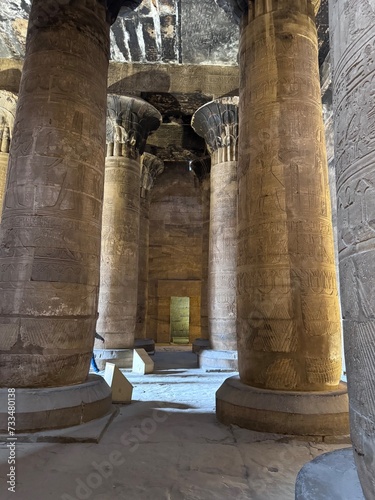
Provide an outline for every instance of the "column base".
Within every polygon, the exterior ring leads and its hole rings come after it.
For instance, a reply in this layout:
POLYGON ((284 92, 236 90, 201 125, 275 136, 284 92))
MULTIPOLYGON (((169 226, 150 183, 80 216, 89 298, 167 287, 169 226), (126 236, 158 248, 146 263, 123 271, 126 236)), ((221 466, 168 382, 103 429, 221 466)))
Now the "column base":
POLYGON ((192 352, 196 354, 198 354, 203 350, 210 349, 210 343, 209 339, 198 338, 194 340, 192 344, 192 352))
POLYGON ((198 354, 199 358, 199 367, 207 371, 207 372, 214 371, 224 372, 227 371, 233 372, 234 371, 238 371, 238 356, 237 351, 221 351, 210 349, 206 350, 203 350, 198 354))
POLYGON ((104 370, 106 362, 114 363, 118 368, 132 368, 133 358, 133 349, 94 349, 94 354, 96 363, 99 370, 104 370))
MULTIPOLYGON (((15 388, 15 425, 11 424, 15 429, 15 433, 28 433, 52 429, 59 429, 79 425, 102 417, 110 412, 112 401, 111 389, 102 377, 95 375, 89 375, 86 381, 80 384, 68 386, 41 388, 15 388)), ((8 388, 0 388, 0 433, 5 433, 9 435, 8 426, 8 388)))
POLYGON ((330 437, 340 437, 349 435, 348 397, 346 384, 341 382, 338 390, 330 392, 318 392, 276 391, 256 388, 243 384, 237 376, 227 378, 216 393, 216 414, 219 421, 227 425, 234 424, 254 431, 271 433, 323 438, 330 437))
POLYGON ((136 349, 142 348, 150 355, 156 354, 155 353, 155 342, 153 339, 147 338, 143 339, 139 338, 135 339, 134 346, 136 349))
POLYGON ((352 448, 347 448, 323 454, 305 465, 298 474, 296 482, 295 495, 295 500, 339 499, 342 500, 365 500, 358 476, 354 460, 352 448))

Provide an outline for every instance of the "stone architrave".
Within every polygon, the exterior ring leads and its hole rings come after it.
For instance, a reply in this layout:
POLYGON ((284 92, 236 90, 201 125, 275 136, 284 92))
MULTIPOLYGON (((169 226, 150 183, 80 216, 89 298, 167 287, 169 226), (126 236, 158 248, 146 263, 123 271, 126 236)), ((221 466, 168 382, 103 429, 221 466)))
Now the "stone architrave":
POLYGON ((217 395, 217 414, 221 420, 271 432, 288 433, 291 426, 294 434, 323 435, 327 433, 347 434, 348 424, 346 385, 341 383, 341 335, 328 178, 319 76, 317 34, 314 18, 320 2, 308 0, 296 0, 271 2, 267 0, 249 0, 245 2, 225 2, 227 7, 245 8, 241 23, 240 58, 240 123, 238 183, 237 329, 240 385, 227 382, 217 395), (300 415, 279 403, 294 394, 307 395, 300 415), (316 404, 310 396, 312 391, 322 393, 327 404, 324 414, 315 417, 316 404), (240 394, 243 389, 242 408, 235 406, 231 394, 240 394))
POLYGON ((339 265, 345 353, 349 395, 351 436, 358 473, 365 497, 369 500, 375 498, 375 297, 374 291, 375 283, 375 172, 374 168, 375 146, 375 127, 373 94, 375 82, 375 15, 374 2, 355 0, 348 2, 330 0, 331 59, 333 70, 333 109, 335 129, 335 157, 337 186, 339 265))
POLYGON ((198 354, 202 349, 210 349, 208 322, 208 273, 209 251, 209 237, 210 215, 210 182, 211 156, 197 159, 192 161, 190 165, 199 181, 201 189, 202 211, 202 268, 201 291, 201 337, 194 340, 192 348, 194 352, 198 354))
POLYGON ((2 209, 6 183, 6 179, 9 157, 10 143, 13 131, 15 117, 16 111, 17 99, 16 95, 8 91, 1 90, 0 93, 0 216, 2 209))
MULTIPOLYGON (((145 147, 148 135, 159 127, 161 120, 161 115, 155 108, 140 98, 124 96, 108 95, 107 135, 107 154, 105 164, 105 177, 103 207, 99 302, 97 331, 105 339, 104 350, 110 350, 113 361, 113 350, 119 349, 118 366, 122 366, 121 361, 121 350, 134 348, 137 305, 140 204, 141 163, 140 159, 145 147)), ((96 348, 103 348, 102 342, 96 341, 96 348)), ((106 357, 100 356, 101 361, 106 357)))
POLYGON ((148 277, 149 267, 148 263, 149 255, 149 213, 151 197, 151 191, 155 181, 156 177, 162 173, 164 169, 164 162, 155 156, 145 152, 142 157, 141 181, 140 196, 140 219, 139 242, 138 286, 138 293, 136 323, 135 337, 136 339, 136 346, 143 347, 148 351, 154 351, 155 342, 151 339, 146 339, 146 331, 148 304, 148 277))
POLYGON ((238 152, 238 97, 225 97, 207 103, 196 111, 192 119, 192 126, 196 133, 204 138, 211 156, 210 194, 209 248, 208 271, 208 318, 210 343, 214 351, 237 351, 236 326, 236 261, 237 239, 237 174, 238 152))

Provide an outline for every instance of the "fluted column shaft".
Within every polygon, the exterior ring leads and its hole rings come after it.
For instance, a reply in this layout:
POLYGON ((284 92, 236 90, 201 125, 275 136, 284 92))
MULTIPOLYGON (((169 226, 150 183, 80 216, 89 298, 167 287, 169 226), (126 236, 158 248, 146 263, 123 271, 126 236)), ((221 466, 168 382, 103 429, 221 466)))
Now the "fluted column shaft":
POLYGON ((107 146, 103 207, 99 307, 99 317, 96 331, 105 338, 105 348, 117 349, 132 348, 134 344, 137 307, 139 230, 140 212, 140 183, 141 170, 140 157, 143 152, 148 135, 160 125, 161 117, 157 110, 142 99, 108 95, 107 146))
POLYGON ((91 9, 64 1, 46 15, 44 0, 33 0, 30 16, 25 56, 13 136, 10 151, 9 172, 0 232, 0 331, 1 385, 11 387, 47 387, 81 383, 87 376, 92 350, 96 317, 99 274, 100 231, 104 166, 106 87, 109 53, 109 24, 106 19, 107 12, 101 2, 91 2, 91 9))
POLYGON ((252 386, 268 389, 311 391, 331 390, 338 387, 341 374, 341 341, 327 166, 319 78, 317 35, 313 13, 317 6, 309 0, 294 0, 290 2, 272 2, 257 0, 249 3, 249 10, 242 20, 240 55, 241 76, 240 87, 239 229, 238 252, 238 314, 239 368, 241 381, 252 386))
POLYGON ((149 253, 149 212, 151 197, 151 190, 156 178, 164 170, 164 165, 162 161, 150 154, 144 153, 142 160, 141 189, 140 204, 140 219, 139 242, 138 286, 137 313, 137 319, 135 337, 141 339, 146 339, 146 331, 148 307, 148 293, 149 253))
POLYGON ((375 14, 373 6, 359 0, 344 2, 330 0, 331 59, 333 70, 333 106, 335 137, 335 159, 337 186, 339 265, 346 365, 348 380, 351 434, 353 449, 359 476, 366 499, 375 499, 375 297, 374 293, 375 259, 375 236, 374 229, 375 207, 375 173, 374 168, 375 146, 375 130, 373 92, 375 77, 374 47, 375 43, 375 14))
POLYGON ((238 136, 238 97, 231 97, 216 100, 201 107, 193 116, 192 126, 198 134, 205 138, 209 150, 211 154, 211 175, 209 256, 208 283, 208 313, 210 341, 214 350, 230 350, 235 351, 237 347, 236 334, 236 289, 235 285, 236 267, 237 229, 237 158, 238 136))

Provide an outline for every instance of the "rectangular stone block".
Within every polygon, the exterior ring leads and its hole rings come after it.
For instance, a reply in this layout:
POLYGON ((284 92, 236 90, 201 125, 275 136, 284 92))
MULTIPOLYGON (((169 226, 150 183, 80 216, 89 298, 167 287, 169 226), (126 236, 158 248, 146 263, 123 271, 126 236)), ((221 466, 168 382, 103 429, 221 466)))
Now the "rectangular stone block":
POLYGON ((133 356, 133 365, 132 369, 133 373, 144 374, 152 373, 154 369, 154 363, 150 357, 144 349, 134 349, 133 356))
POLYGON ((133 387, 132 385, 122 373, 114 363, 110 363, 106 362, 105 369, 104 378, 107 384, 111 387, 112 391, 112 401, 115 403, 129 403, 131 402, 133 387))

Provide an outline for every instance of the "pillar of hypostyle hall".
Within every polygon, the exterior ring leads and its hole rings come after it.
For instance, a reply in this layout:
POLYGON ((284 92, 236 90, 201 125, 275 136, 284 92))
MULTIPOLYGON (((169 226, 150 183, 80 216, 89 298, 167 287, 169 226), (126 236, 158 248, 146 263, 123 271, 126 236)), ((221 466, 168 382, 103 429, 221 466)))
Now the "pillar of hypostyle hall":
POLYGON ((202 350, 199 356, 199 363, 202 368, 212 369, 237 370, 236 306, 236 260, 237 238, 237 175, 238 153, 238 97, 224 97, 207 103, 196 111, 192 119, 192 126, 196 133, 204 138, 211 156, 210 191, 209 249, 208 272, 208 316, 209 336, 212 349, 202 350))
POLYGON ((142 99, 135 97, 108 95, 107 128, 107 151, 105 163, 105 177, 103 207, 99 301, 97 331, 105 340, 104 345, 98 339, 95 344, 95 357, 99 369, 104 369, 107 360, 123 368, 131 367, 135 337, 138 284, 138 260, 140 213, 141 157, 144 151, 148 136, 160 126, 162 116, 154 107, 142 99))
POLYGON ((10 145, 14 124, 17 101, 17 96, 9 91, 1 90, 0 93, 0 217, 2 210, 5 190, 6 182, 6 178, 8 166, 10 145))
POLYGON ((209 268, 208 264, 209 260, 209 238, 210 216, 210 182, 211 156, 204 157, 191 161, 190 166, 194 172, 200 184, 201 191, 202 213, 202 268, 201 291, 201 337, 194 340, 192 344, 192 351, 198 355, 202 349, 210 349, 208 322, 208 278, 209 268))
POLYGON ((365 499, 375 499, 375 296, 374 292, 375 278, 375 234, 374 230, 375 208, 375 173, 374 168, 375 140, 373 91, 375 79, 375 14, 373 2, 358 0, 347 2, 329 0, 331 44, 331 59, 333 70, 333 105, 335 136, 335 157, 337 184, 339 261, 342 311, 343 317, 344 339, 350 410, 350 428, 355 460, 365 499))
MULTIPOLYGON (((9 157, 9 167, 0 234, 0 382, 2 387, 16 390, 16 431, 20 432, 79 424, 107 413, 111 404, 111 390, 102 378, 88 375, 93 346, 98 299, 100 243, 105 147, 106 90, 109 55, 109 28, 117 13, 105 7, 101 1, 81 2, 60 1, 55 3, 33 0, 29 20, 25 56, 14 128, 9 157)), ((0 413, 0 430, 6 429, 6 414, 0 413)), ((0 398, 7 398, 7 389, 0 389, 0 398)), ((8 406, 1 400, 1 412, 8 406)))
POLYGON ((320 3, 309 0, 271 1, 263 0, 236 3, 238 9, 242 6, 240 52, 240 145, 238 175, 239 190, 237 288, 237 326, 240 378, 228 378, 217 393, 217 415, 221 421, 261 431, 322 437, 348 434, 348 407, 346 385, 341 383, 341 336, 328 179, 319 77, 317 34, 314 18, 320 3))
POLYGON ((149 354, 155 352, 155 340, 152 338, 147 338, 146 325, 147 327, 148 301, 149 243, 149 214, 152 188, 157 176, 163 172, 164 168, 164 162, 153 155, 148 153, 144 153, 142 159, 140 197, 140 216, 139 239, 138 283, 138 292, 136 322, 135 337, 135 342, 134 344, 136 348, 144 348, 149 354))

